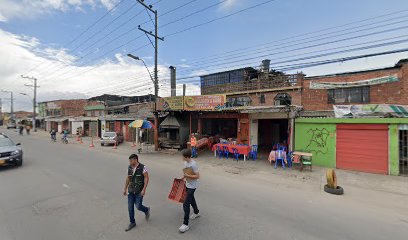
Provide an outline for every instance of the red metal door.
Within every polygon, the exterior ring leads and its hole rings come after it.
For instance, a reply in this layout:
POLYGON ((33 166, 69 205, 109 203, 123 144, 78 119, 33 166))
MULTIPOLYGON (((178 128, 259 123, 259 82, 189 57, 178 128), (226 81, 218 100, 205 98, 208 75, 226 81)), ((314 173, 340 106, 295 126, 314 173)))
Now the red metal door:
POLYGON ((388 125, 384 124, 337 124, 337 135, 336 164, 337 168, 373 173, 388 174, 388 125))

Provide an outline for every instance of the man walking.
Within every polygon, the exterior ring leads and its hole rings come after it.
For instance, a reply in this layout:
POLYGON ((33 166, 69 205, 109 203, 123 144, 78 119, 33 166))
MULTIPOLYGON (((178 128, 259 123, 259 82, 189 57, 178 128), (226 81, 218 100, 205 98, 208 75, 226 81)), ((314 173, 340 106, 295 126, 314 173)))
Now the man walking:
POLYGON ((184 201, 183 207, 184 211, 184 218, 183 225, 178 229, 182 234, 190 229, 189 224, 189 219, 195 219, 201 216, 200 215, 194 195, 198 185, 198 180, 200 177, 197 163, 191 159, 193 153, 188 149, 184 149, 182 152, 185 167, 184 176, 186 183, 186 187, 187 195, 184 201), (190 217, 190 204, 194 211, 190 217))
POLYGON ((138 210, 143 212, 147 221, 150 217, 150 208, 143 205, 143 198, 146 192, 146 190, 149 180, 148 172, 145 166, 139 162, 138 156, 136 154, 132 154, 129 158, 129 165, 123 194, 128 196, 128 209, 130 222, 129 226, 124 231, 128 231, 136 226, 135 217, 134 218, 135 213, 134 208, 135 204, 138 210))

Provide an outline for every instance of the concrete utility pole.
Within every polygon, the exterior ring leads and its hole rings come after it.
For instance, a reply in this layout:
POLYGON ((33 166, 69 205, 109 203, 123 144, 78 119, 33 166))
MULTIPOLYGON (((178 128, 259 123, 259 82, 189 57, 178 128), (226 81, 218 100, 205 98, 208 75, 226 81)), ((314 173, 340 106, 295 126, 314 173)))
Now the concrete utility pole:
POLYGON ((11 104, 10 109, 10 119, 14 120, 14 104, 13 97, 13 93, 12 91, 0 90, 0 92, 3 92, 10 93, 10 100, 11 104))
POLYGON ((155 17, 154 26, 155 24, 155 32, 153 35, 152 31, 148 31, 141 28, 139 24, 138 29, 145 33, 146 35, 149 39, 150 41, 149 35, 153 37, 154 37, 154 44, 151 42, 155 50, 155 58, 154 77, 154 83, 155 101, 154 105, 155 127, 154 136, 155 150, 157 151, 159 146, 158 139, 158 115, 157 111, 158 87, 158 41, 159 39, 163 41, 164 41, 164 38, 159 37, 158 34, 158 14, 157 10, 153 10, 151 5, 146 5, 143 0, 136 0, 149 11, 153 13, 155 17))
POLYGON ((36 102, 37 88, 40 86, 37 86, 37 79, 33 77, 30 77, 21 75, 22 79, 23 78, 29 79, 33 81, 33 85, 26 84, 23 86, 32 87, 34 92, 33 99, 33 115, 32 119, 33 125, 33 131, 36 132, 36 102))

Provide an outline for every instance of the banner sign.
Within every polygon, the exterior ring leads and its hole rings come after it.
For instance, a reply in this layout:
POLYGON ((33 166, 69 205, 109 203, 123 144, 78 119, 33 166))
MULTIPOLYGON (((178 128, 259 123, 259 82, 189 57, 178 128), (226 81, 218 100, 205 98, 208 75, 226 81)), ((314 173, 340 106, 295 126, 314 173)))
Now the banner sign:
POLYGON ((395 75, 393 76, 388 76, 359 81, 351 82, 313 82, 313 80, 310 84, 310 89, 329 89, 344 88, 357 87, 375 85, 399 81, 399 78, 395 75))
POLYGON ((336 118, 342 118, 365 117, 385 117, 389 115, 393 116, 404 117, 408 117, 408 106, 399 105, 377 104, 369 104, 365 105, 334 105, 333 107, 336 118))
POLYGON ((185 96, 184 99, 184 110, 191 111, 203 111, 216 110, 217 106, 221 106, 225 104, 226 100, 226 99, 225 95, 202 95, 200 96, 185 96))
POLYGON ((170 97, 160 98, 158 101, 157 109, 166 111, 167 110, 183 110, 183 96, 178 96, 176 97, 170 97))

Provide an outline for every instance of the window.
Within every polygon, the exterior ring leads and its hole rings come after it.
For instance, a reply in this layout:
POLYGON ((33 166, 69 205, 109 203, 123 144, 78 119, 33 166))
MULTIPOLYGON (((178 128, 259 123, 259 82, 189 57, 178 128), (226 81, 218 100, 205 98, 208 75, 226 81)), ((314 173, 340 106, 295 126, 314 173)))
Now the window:
POLYGON ((251 102, 251 98, 247 96, 242 96, 244 97, 231 97, 227 99, 227 101, 226 105, 229 107, 237 107, 246 106, 250 106, 251 102))
POLYGON ((260 100, 259 100, 261 104, 264 104, 266 100, 265 99, 265 94, 261 94, 260 96, 260 100))
POLYGON ((95 111, 94 114, 95 117, 98 117, 100 115, 100 111, 95 111))
POLYGON ((328 103, 333 104, 357 103, 369 103, 370 90, 371 89, 367 86, 363 87, 344 88, 336 89, 329 89, 328 92, 328 103))
POLYGON ((285 93, 279 93, 275 96, 274 101, 274 105, 276 106, 289 105, 293 104, 291 102, 291 96, 289 94, 285 93))
POLYGON ((91 111, 87 111, 86 114, 87 117, 91 117, 92 113, 91 111))

